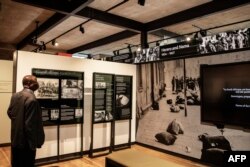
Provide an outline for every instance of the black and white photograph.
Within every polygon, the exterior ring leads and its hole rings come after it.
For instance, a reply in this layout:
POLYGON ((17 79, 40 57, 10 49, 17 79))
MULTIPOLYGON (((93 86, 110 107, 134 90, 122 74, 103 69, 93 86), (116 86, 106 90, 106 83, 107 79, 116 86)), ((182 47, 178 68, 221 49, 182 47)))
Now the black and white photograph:
POLYGON ((147 49, 138 49, 135 53, 134 51, 135 56, 134 61, 134 63, 141 63, 146 62, 146 55, 147 49))
POLYGON ((62 79, 61 82, 61 94, 62 92, 61 98, 64 99, 82 99, 83 82, 82 80, 66 79, 62 79))
POLYGON ((149 62, 159 60, 159 48, 160 50, 159 46, 154 46, 156 47, 151 47, 146 50, 146 62, 149 62))
POLYGON ((116 106, 119 107, 123 107, 129 104, 130 98, 123 94, 118 94, 120 95, 116 95, 116 106))
POLYGON ((95 88, 98 89, 102 89, 107 87, 106 84, 106 82, 95 82, 95 88))
POLYGON ((98 110, 94 111, 94 122, 104 122, 105 120, 105 110, 98 110))
POLYGON ((59 86, 59 80, 57 79, 41 78, 37 78, 37 80, 39 84, 39 88, 38 90, 34 92, 36 97, 39 99, 58 99, 59 97, 59 90, 58 92, 59 86))
POLYGON ((83 109, 77 109, 79 108, 75 109, 75 118, 81 118, 83 115, 83 109))
MULTIPOLYGON (((141 64, 141 70, 139 73, 140 83, 137 88, 137 112, 138 126, 136 140, 137 142, 176 153, 199 159, 215 164, 221 164, 222 162, 215 158, 222 155, 223 150, 231 150, 235 151, 240 150, 250 150, 250 133, 245 132, 241 129, 226 127, 222 130, 217 128, 214 124, 208 125, 201 122, 201 100, 200 92, 201 88, 200 69, 201 64, 219 64, 241 61, 250 61, 250 58, 247 51, 238 53, 230 53, 218 55, 213 55, 196 58, 190 58, 185 60, 181 59, 169 61, 153 63, 153 71, 152 68, 152 64, 141 64), (216 145, 212 145, 208 142, 213 140, 216 145), (151 80, 147 78, 154 78, 151 80), (184 67, 185 71, 185 76, 184 73, 184 67)), ((214 82, 212 86, 217 86, 214 82)))
POLYGON ((51 109, 50 112, 50 119, 53 120, 58 120, 59 118, 59 109, 51 109))
POLYGON ((243 29, 234 31, 224 32, 214 35, 203 37, 201 38, 201 42, 199 46, 201 54, 217 52, 225 51, 250 47, 249 31, 250 29, 248 28, 243 29))

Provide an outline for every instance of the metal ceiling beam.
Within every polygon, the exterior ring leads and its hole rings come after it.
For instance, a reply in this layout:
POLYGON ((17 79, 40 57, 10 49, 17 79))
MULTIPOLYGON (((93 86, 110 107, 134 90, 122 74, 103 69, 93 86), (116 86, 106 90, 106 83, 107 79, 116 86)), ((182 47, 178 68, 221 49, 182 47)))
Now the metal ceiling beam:
POLYGON ((146 30, 149 31, 155 30, 164 27, 179 23, 193 19, 215 13, 221 11, 229 9, 235 7, 243 5, 249 3, 249 0, 213 0, 213 1, 194 7, 165 17, 155 20, 145 24, 146 30))
POLYGON ((132 30, 141 31, 144 29, 144 24, 140 22, 123 17, 116 15, 103 11, 98 10, 90 7, 87 7, 85 8, 75 14, 84 17, 90 18, 104 23, 128 29, 132 30))
POLYGON ((75 53, 86 50, 101 46, 114 42, 120 40, 128 38, 133 36, 139 34, 139 33, 128 30, 127 30, 120 32, 112 35, 95 41, 81 46, 75 48, 67 51, 69 53, 75 53))
POLYGON ((23 48, 29 43, 30 43, 33 37, 37 35, 38 38, 40 36, 47 32, 53 28, 57 25, 64 21, 64 20, 69 17, 68 16, 60 13, 57 13, 52 16, 40 26, 28 35, 21 41, 17 44, 17 49, 19 50, 23 48))

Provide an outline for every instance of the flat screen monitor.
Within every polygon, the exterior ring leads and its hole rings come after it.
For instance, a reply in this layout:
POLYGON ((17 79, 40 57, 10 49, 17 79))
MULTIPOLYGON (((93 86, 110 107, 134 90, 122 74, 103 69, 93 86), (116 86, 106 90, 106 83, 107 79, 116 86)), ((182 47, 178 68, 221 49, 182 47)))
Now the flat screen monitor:
POLYGON ((200 69, 201 79, 201 123, 211 123, 217 125, 227 125, 238 126, 246 128, 250 128, 250 62, 241 62, 239 63, 220 64, 212 65, 201 65, 200 69))

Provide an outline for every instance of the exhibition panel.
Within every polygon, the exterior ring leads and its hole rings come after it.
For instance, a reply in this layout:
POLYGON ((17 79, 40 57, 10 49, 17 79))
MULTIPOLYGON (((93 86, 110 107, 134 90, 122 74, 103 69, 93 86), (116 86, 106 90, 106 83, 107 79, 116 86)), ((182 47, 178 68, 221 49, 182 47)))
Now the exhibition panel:
POLYGON ((131 119, 132 113, 132 81, 132 76, 119 75, 115 75, 115 101, 116 99, 115 108, 115 120, 130 119, 131 119))
POLYGON ((39 89, 35 93, 35 94, 41 106, 44 125, 65 124, 83 123, 83 117, 84 113, 83 108, 84 82, 84 73, 80 72, 66 71, 53 70, 47 69, 37 69, 32 69, 32 74, 36 76, 39 84, 40 85, 39 89))

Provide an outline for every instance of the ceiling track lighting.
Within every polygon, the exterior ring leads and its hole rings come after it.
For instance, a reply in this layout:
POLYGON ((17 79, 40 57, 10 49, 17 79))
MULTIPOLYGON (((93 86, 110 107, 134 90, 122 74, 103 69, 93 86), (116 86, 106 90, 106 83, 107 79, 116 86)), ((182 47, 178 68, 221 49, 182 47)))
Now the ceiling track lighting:
POLYGON ((188 37, 187 36, 186 41, 190 42, 188 41, 191 41, 191 39, 192 38, 188 37))
POLYGON ((41 47, 42 50, 46 50, 46 45, 44 41, 41 41, 42 44, 41 47))
POLYGON ((156 43, 156 46, 160 46, 160 44, 158 40, 156 43))
POLYGON ((116 51, 113 51, 114 56, 118 56, 119 54, 119 50, 114 50, 116 51))
POLYGON ((141 50, 142 50, 140 46, 138 46, 137 51, 137 52, 141 52, 141 50))
POLYGON ((52 45, 54 46, 58 46, 59 45, 58 41, 57 43, 55 39, 52 40, 52 45))
POLYGON ((79 30, 83 35, 85 32, 84 27, 81 25, 80 25, 79 30))
POLYGON ((145 0, 138 0, 138 4, 142 6, 146 5, 145 4, 145 0))
POLYGON ((200 33, 200 35, 203 37, 207 36, 207 31, 206 30, 202 30, 201 28, 200 33))
POLYGON ((32 37, 32 42, 33 44, 37 44, 38 34, 39 21, 34 22, 36 23, 35 35, 32 37))

